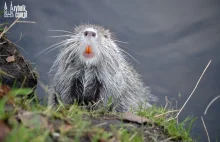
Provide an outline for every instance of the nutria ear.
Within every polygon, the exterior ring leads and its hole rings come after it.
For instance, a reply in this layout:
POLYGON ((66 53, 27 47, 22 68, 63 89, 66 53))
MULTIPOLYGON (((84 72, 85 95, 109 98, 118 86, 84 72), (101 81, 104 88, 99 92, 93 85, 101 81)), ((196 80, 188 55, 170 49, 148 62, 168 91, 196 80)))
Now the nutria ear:
POLYGON ((104 35, 105 37, 109 39, 111 39, 111 34, 108 29, 107 34, 104 35), (105 36, 105 35, 106 35, 107 36, 105 36))

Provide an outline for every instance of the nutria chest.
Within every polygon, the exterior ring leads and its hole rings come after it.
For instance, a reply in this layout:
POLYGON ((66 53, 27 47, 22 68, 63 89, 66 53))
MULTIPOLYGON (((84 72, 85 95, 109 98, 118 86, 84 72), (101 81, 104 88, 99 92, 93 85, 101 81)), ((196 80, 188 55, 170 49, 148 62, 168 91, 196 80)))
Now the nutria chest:
POLYGON ((102 86, 101 82, 100 81, 97 76, 97 74, 96 67, 93 67, 89 68, 84 68, 80 70, 80 72, 78 76, 72 80, 71 91, 71 95, 69 96, 74 97, 71 99, 75 99, 77 102, 87 104, 90 102, 93 103, 93 102, 97 102, 100 98, 100 90, 102 86))

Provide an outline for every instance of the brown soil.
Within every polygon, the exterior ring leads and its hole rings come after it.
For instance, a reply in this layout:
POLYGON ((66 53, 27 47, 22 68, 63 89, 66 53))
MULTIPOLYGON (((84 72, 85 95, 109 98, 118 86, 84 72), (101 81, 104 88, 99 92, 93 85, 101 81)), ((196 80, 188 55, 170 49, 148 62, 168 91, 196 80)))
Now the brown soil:
POLYGON ((37 84, 37 78, 36 74, 33 70, 30 65, 25 59, 19 52, 14 44, 9 42, 10 41, 6 40, 6 37, 2 37, 1 39, 0 37, 0 80, 2 84, 7 85, 10 87, 23 88, 31 88, 35 89, 35 88, 37 84))

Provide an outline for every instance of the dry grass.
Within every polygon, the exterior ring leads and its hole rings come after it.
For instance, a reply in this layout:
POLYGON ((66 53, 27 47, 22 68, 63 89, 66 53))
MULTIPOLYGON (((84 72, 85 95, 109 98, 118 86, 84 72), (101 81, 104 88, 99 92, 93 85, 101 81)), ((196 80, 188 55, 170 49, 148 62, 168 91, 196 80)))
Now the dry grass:
POLYGON ((204 121, 203 117, 201 117, 202 122, 206 133, 207 134, 208 142, 210 142, 210 139, 209 134, 204 121))
POLYGON ((194 93, 196 89, 204 74, 209 66, 211 62, 211 60, 210 60, 202 73, 194 88, 190 95, 183 105, 180 110, 177 114, 176 117, 178 123, 178 118, 181 112, 191 97, 194 93))

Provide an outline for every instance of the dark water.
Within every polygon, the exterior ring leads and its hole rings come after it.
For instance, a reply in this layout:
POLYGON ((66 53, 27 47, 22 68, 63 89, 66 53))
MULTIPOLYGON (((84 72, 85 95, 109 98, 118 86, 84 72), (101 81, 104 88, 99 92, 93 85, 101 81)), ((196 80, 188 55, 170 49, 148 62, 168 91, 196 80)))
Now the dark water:
MULTIPOLYGON (((36 24, 31 24, 17 23, 10 31, 8 37, 26 50, 29 53, 24 55, 27 59, 35 65, 39 73, 41 81, 47 85, 49 81, 47 73, 58 51, 53 51, 46 55, 34 56, 47 47, 60 41, 60 38, 50 39, 46 36, 58 35, 58 33, 50 32, 47 29, 66 30, 71 31, 75 25, 82 23, 89 23, 102 25, 114 32, 120 41, 128 42, 130 44, 120 44, 123 49, 130 53, 133 57, 139 61, 139 64, 132 60, 131 61, 140 74, 142 74, 146 84, 151 86, 152 92, 160 98, 159 105, 165 105, 165 95, 170 99, 175 98, 179 109, 181 107, 193 89, 203 70, 209 61, 213 60, 201 81, 197 89, 188 103, 180 115, 181 119, 188 115, 192 115, 198 118, 193 128, 192 134, 195 138, 200 137, 201 141, 207 141, 206 135, 200 117, 204 117, 212 141, 220 139, 220 124, 218 120, 220 119, 220 99, 215 102, 210 108, 206 116, 203 116, 204 110, 208 104, 215 96, 220 95, 220 1, 214 0, 186 0, 182 1, 170 0, 144 0, 137 1, 125 0, 102 0, 96 1, 88 0, 84 1, 56 0, 40 0, 36 1, 32 0, 14 0, 12 5, 26 5, 28 16, 27 20, 36 22, 36 24), (177 95, 181 92, 181 98, 177 95), (22 32, 22 37, 19 41, 19 39, 22 32)), ((0 22, 11 22, 15 19, 5 18, 2 15, 0 22)), ((5 0, 0 0, 0 10, 4 8, 5 0)), ((6 0, 9 6, 10 1, 6 0)), ((39 87, 38 91, 43 92, 39 87)))

